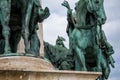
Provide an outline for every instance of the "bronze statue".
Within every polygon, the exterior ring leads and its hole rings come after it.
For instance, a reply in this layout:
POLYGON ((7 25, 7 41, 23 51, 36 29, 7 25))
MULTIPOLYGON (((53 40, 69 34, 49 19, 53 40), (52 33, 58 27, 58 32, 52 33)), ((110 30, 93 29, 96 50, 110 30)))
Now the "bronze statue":
POLYGON ((115 62, 112 56, 112 55, 114 52, 113 48, 112 47, 107 40, 103 30, 102 29, 102 25, 105 23, 106 19, 106 15, 104 10, 103 1, 104 0, 79 0, 76 4, 75 11, 76 12, 72 13, 72 9, 70 7, 68 2, 66 1, 65 1, 61 4, 67 8, 67 21, 68 19, 67 33, 69 37, 69 41, 70 49, 72 49, 72 52, 75 56, 75 70, 79 70, 96 71, 100 71, 104 74, 98 79, 101 80, 108 79, 111 70, 110 67, 110 63, 113 68, 115 62))
MULTIPOLYGON (((93 55, 92 57, 99 56, 101 53, 100 49, 99 48, 96 44, 95 41, 95 37, 92 32, 93 31, 91 31, 96 23, 95 20, 94 23, 91 23, 88 17, 89 17, 88 14, 92 14, 94 15, 94 11, 96 11, 96 7, 95 9, 91 4, 91 1, 89 0, 88 1, 86 0, 82 1, 84 0, 79 0, 81 1, 78 1, 75 8, 76 14, 76 24, 74 24, 75 28, 73 30, 70 36, 69 35, 70 39, 70 47, 72 50, 72 54, 73 52, 76 56, 75 65, 76 63, 75 69, 78 70, 87 70, 86 64, 84 63, 86 63, 85 56, 87 57, 87 54, 93 55), (93 52, 96 51, 97 51, 97 53, 93 52), (88 19, 88 23, 87 21, 88 19)), ((97 60, 97 64, 96 64, 98 68, 97 68, 99 72, 100 68, 100 61, 99 57, 97 57, 97 59, 95 61, 97 60)), ((92 17, 95 18, 94 16, 92 17)))
POLYGON ((44 42, 45 50, 44 48, 45 52, 45 56, 55 67, 56 68, 60 70, 73 70, 74 65, 73 67, 74 63, 73 65, 73 56, 70 52, 70 50, 66 48, 63 42, 64 41, 66 40, 62 37, 58 36, 58 38, 56 40, 56 45, 52 45, 46 42, 44 42))
POLYGON ((5 49, 1 51, 0 52, 1 53, 6 53, 4 54, 9 53, 7 54, 11 53, 9 52, 16 53, 17 49, 17 46, 21 38, 21 35, 24 39, 25 45, 25 49, 26 53, 35 53, 35 56, 38 56, 39 54, 39 49, 40 45, 38 37, 36 32, 38 28, 38 24, 36 23, 41 22, 45 19, 50 15, 49 10, 47 7, 43 10, 40 4, 39 0, 12 0, 6 1, 8 0, 2 0, 0 4, 1 4, 0 7, 1 10, 0 15, 0 19, 1 25, 0 29, 1 29, 0 33, 4 34, 2 35, 0 35, 0 42, 2 45, 0 49, 5 49), (30 42, 30 47, 29 44, 29 40, 30 42))
MULTIPOLYGON (((71 7, 70 9, 69 2, 65 1, 61 4, 67 8, 67 17, 68 23, 66 31, 69 37, 69 45, 70 49, 67 49, 64 44, 65 43, 62 42, 66 40, 62 37, 58 36, 57 40, 56 41, 56 45, 52 45, 46 42, 44 42, 45 48, 45 56, 57 69, 62 70, 68 70, 89 71, 98 71, 104 73, 97 79, 99 80, 103 80, 108 79, 111 70, 110 65, 114 68, 115 67, 114 65, 115 61, 112 56, 114 52, 112 45, 107 41, 104 31, 102 30, 102 26, 106 21, 106 16, 103 4, 104 0, 79 0, 76 4, 75 8, 75 12, 73 13, 71 7)), ((0 3, 0 54, 2 54, 6 55, 12 53, 16 53, 18 44, 21 38, 22 37, 23 37, 25 46, 25 51, 26 53, 30 53, 37 57, 39 56, 39 54, 40 42, 37 33, 38 28, 39 30, 38 23, 38 22, 42 22, 44 19, 48 18, 50 14, 48 8, 42 9, 41 4, 40 6, 39 0, 1 0, 0 3)))
POLYGON ((0 3, 0 22, 2 26, 2 33, 3 37, 5 40, 5 44, 4 53, 9 53, 10 52, 10 48, 9 41, 8 42, 9 38, 10 32, 9 33, 10 29, 9 26, 10 14, 11 0, 7 1, 9 0, 1 0, 0 3))

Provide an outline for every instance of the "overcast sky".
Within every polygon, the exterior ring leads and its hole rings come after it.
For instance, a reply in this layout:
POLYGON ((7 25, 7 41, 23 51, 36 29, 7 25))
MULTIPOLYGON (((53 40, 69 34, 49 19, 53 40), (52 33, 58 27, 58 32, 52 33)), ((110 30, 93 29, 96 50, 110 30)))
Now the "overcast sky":
MULTIPOLYGON (((113 56, 116 62, 115 65, 115 69, 112 69, 111 76, 110 74, 110 79, 108 80, 120 80, 120 26, 119 28, 120 22, 120 1, 118 0, 105 0, 104 3, 104 5, 107 17, 107 21, 105 25, 104 24, 103 29, 107 37, 108 41, 112 44, 115 51, 115 54, 113 56)), ((44 40, 54 45, 58 35, 63 36, 66 40, 65 45, 68 46, 68 38, 66 32, 67 23, 66 16, 66 8, 62 6, 61 7, 61 3, 64 1, 62 0, 42 0, 43 9, 45 6, 49 7, 51 15, 50 16, 50 17, 43 22, 44 30, 44 40)), ((71 8, 75 9, 74 8, 74 4, 79 0, 67 0, 70 4, 71 8)))

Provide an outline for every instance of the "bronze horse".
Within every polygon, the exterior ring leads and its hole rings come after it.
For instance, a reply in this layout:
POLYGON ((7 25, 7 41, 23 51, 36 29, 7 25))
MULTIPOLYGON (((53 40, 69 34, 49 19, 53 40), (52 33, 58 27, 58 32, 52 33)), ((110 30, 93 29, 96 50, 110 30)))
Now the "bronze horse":
MULTIPOLYGON (((68 20, 68 25, 70 22, 70 28, 72 23, 72 26, 73 24, 72 28, 68 29, 68 33, 70 41, 70 48, 72 49, 72 53, 74 53, 75 57, 75 69, 78 70, 87 70, 87 66, 86 63, 88 64, 92 63, 96 63, 93 65, 96 65, 98 70, 96 71, 100 71, 101 69, 100 64, 102 63, 100 63, 101 50, 96 42, 96 29, 98 18, 99 16, 99 21, 101 20, 105 21, 106 19, 105 13, 104 12, 103 1, 101 0, 80 0, 76 3, 75 12, 76 13, 75 16, 76 16, 75 19, 70 18, 68 18, 72 20, 68 20), (100 12, 101 14, 98 13, 100 12), (105 17, 102 17, 103 16, 105 17), (70 30, 71 29, 73 30, 70 30)), ((63 6, 67 7, 70 12, 69 6, 67 6, 63 4, 63 6)), ((67 16, 70 17, 70 16, 71 15, 67 16)), ((66 2, 65 3, 66 5, 66 2)))
MULTIPOLYGON (((96 71, 96 65, 98 65, 97 63, 97 61, 95 61, 99 59, 99 71, 102 71, 103 74, 102 74, 102 76, 99 78, 99 80, 104 80, 104 79, 108 79, 110 73, 110 65, 109 64, 111 64, 112 67, 114 67, 114 63, 115 62, 114 59, 112 58, 111 54, 115 53, 114 52, 111 45, 109 44, 109 42, 108 43, 106 37, 101 27, 102 27, 102 24, 104 24, 106 20, 106 14, 105 14, 104 7, 103 7, 103 0, 100 1, 99 0, 91 0, 91 3, 90 0, 88 0, 88 3, 90 3, 91 4, 91 6, 93 6, 93 7, 90 7, 90 5, 89 6, 86 6, 86 7, 88 10, 87 11, 86 10, 84 10, 85 7, 82 7, 82 6, 85 6, 85 2, 83 2, 84 4, 82 4, 82 2, 81 2, 81 4, 79 3, 80 1, 76 5, 75 9, 76 11, 74 13, 72 13, 72 9, 70 8, 69 3, 67 1, 65 1, 61 4, 66 7, 68 10, 67 10, 67 20, 68 20, 68 26, 67 26, 67 30, 66 31, 68 35, 70 40, 69 40, 70 48, 72 48, 72 51, 75 50, 76 47, 74 47, 78 45, 79 46, 77 50, 79 51, 79 47, 82 52, 84 50, 84 52, 86 52, 86 54, 83 55, 85 59, 85 65, 88 71, 96 71), (93 50, 92 48, 91 49, 89 49, 91 47, 89 46, 89 48, 88 49, 85 49, 85 50, 83 49, 83 47, 82 48, 80 44, 78 44, 79 41, 78 40, 80 40, 81 41, 81 39, 84 39, 84 37, 82 37, 82 35, 85 36, 88 31, 86 31, 91 29, 92 32, 91 33, 93 32, 93 37, 90 37, 96 42, 94 42, 90 39, 91 40, 90 43, 92 43, 93 42, 96 45, 97 49, 94 50, 99 50, 100 52, 100 53, 96 51, 95 55, 93 53, 90 53, 90 55, 88 54, 87 53, 91 52, 93 50), (75 42, 73 43, 73 41, 71 41, 71 33, 73 35, 73 31, 74 31, 74 29, 76 28, 77 25, 77 30, 76 31, 79 31, 75 33, 74 36, 72 36, 72 38, 75 42), (86 32, 86 33, 82 34, 82 32, 86 32), (79 35, 75 36, 76 34, 77 33, 79 35), (79 26, 84 24, 84 26, 79 26), (79 37, 79 39, 77 39, 76 37, 79 37), (76 45, 73 46, 73 44, 75 44, 76 43, 76 45), (76 21, 79 20, 79 22, 76 21), (82 35, 80 36, 80 34, 82 34, 82 35), (100 56, 98 56, 98 53, 100 56), (79 9, 81 9, 80 11, 79 9), (82 16, 82 14, 84 15, 82 16), (77 15, 79 15, 78 17, 77 15), (74 38, 76 38, 76 40, 74 38), (103 52, 101 53, 101 51, 103 52), (109 60, 108 62, 107 60, 109 60), (85 30, 85 31, 82 31, 85 30), (78 33, 81 32, 81 33, 78 33)), ((78 61, 75 61, 75 64, 78 64, 78 65, 74 65, 78 67, 76 70, 80 69, 79 70, 82 70, 80 68, 83 67, 83 65, 79 65, 79 63, 81 63, 82 62, 82 60, 81 61, 78 59, 79 57, 78 57, 79 55, 76 55, 76 54, 80 54, 81 55, 80 52, 77 52, 77 51, 75 52, 75 56, 77 56, 77 57, 75 57, 75 60, 78 60, 78 61)), ((85 40, 85 42, 83 42, 83 46, 87 43, 87 40, 85 40)), ((88 37, 89 40, 90 36, 86 36, 86 37, 88 37)))

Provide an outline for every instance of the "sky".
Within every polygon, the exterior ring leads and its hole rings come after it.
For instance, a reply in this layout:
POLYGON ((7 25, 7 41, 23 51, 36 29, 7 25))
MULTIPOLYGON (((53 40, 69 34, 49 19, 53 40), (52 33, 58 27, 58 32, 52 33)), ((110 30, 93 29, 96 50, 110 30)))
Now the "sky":
MULTIPOLYGON (((114 55, 113 56, 116 62, 115 64, 115 68, 113 69, 112 69, 109 80, 120 80, 120 29, 119 25, 120 21, 120 1, 118 0, 104 0, 104 6, 107 17, 107 19, 106 23, 102 26, 108 40, 112 45, 115 51, 114 55)), ((66 33, 67 22, 66 17, 67 11, 65 7, 61 6, 61 3, 65 0, 42 0, 43 9, 45 6, 49 7, 51 15, 50 16, 50 17, 43 22, 43 28, 44 40, 50 43, 51 44, 55 45, 55 40, 56 40, 58 35, 64 37, 66 40, 65 44, 68 48, 69 41, 68 43, 68 37, 66 33)), ((79 0, 67 0, 70 4, 71 8, 74 9, 74 4, 79 0)))

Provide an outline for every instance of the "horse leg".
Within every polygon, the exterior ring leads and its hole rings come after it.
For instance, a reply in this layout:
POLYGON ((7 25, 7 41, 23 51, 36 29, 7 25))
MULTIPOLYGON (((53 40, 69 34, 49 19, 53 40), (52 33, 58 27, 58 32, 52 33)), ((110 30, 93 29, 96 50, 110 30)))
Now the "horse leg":
POLYGON ((4 40, 2 34, 2 26, 0 24, 0 54, 3 54, 4 52, 5 41, 4 40))
MULTIPOLYGON (((30 52, 32 53, 37 57, 41 56, 39 54, 40 50, 39 52, 40 48, 40 41, 38 36, 37 33, 38 24, 36 25, 32 25, 29 27, 30 33, 31 33, 29 37, 30 45, 30 52)), ((31 21, 31 23, 32 23, 32 22, 31 21)), ((33 24, 34 24, 34 23, 33 22, 33 24)))
POLYGON ((94 48, 97 59, 97 71, 102 72, 101 64, 102 56, 102 52, 100 48, 96 45, 94 48))
POLYGON ((26 53, 28 53, 29 49, 29 41, 28 40, 29 32, 28 28, 24 28, 28 26, 23 26, 25 27, 21 26, 23 27, 22 30, 22 36, 24 40, 25 50, 26 53))
POLYGON ((10 45, 12 54, 13 53, 16 53, 17 51, 18 43, 20 42, 21 38, 21 30, 13 31, 11 30, 10 45))
POLYGON ((28 41, 29 35, 29 25, 31 13, 33 5, 33 1, 32 3, 33 0, 27 0, 29 1, 28 4, 26 0, 22 0, 24 4, 23 3, 22 16, 23 16, 22 21, 22 36, 24 40, 25 48, 25 52, 28 53, 30 48, 29 45, 29 39, 28 41), (26 5, 27 5, 27 6, 26 7, 26 5), (26 8, 27 8, 27 9, 26 10, 26 8))
POLYGON ((10 11, 11 6, 10 8, 11 4, 11 0, 2 0, 0 4, 0 9, 1 9, 0 13, 1 17, 0 19, 2 26, 2 34, 5 40, 5 46, 4 51, 5 55, 6 53, 10 53, 11 51, 9 43, 10 29, 8 25, 9 25, 10 11))
POLYGON ((34 51, 34 55, 37 57, 40 56, 39 53, 40 46, 40 42, 37 34, 37 31, 35 31, 30 37, 30 49, 33 53, 34 51))
POLYGON ((85 62, 85 58, 84 54, 85 54, 83 50, 77 47, 75 49, 75 54, 76 52, 75 57, 76 55, 75 66, 75 70, 87 71, 85 70, 87 70, 85 62))

